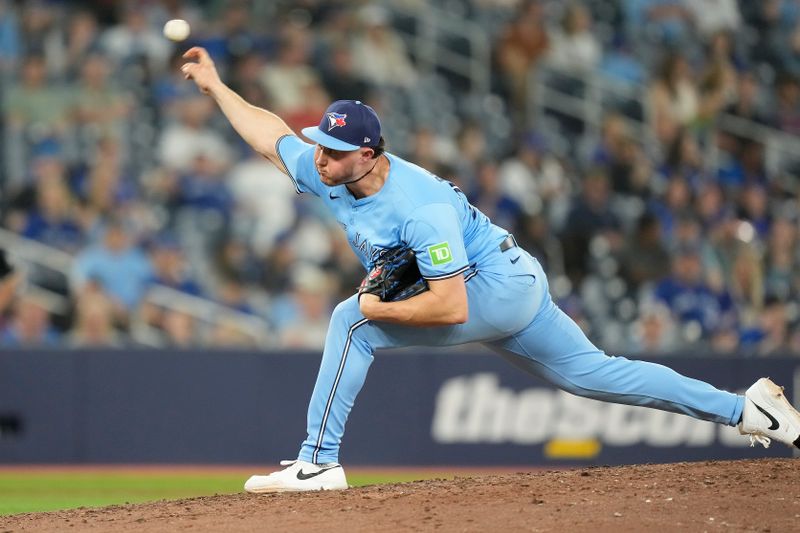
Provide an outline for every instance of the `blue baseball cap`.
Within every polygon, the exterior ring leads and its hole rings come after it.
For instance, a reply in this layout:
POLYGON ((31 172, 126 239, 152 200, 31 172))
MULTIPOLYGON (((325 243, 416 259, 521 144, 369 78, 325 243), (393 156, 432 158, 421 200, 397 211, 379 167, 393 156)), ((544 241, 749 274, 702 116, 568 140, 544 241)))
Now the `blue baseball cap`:
POLYGON ((340 100, 332 103, 325 112, 318 127, 307 127, 302 129, 303 135, 322 146, 335 150, 346 151, 353 151, 363 147, 372 147, 378 145, 381 134, 381 126, 377 115, 371 107, 357 100, 340 100))

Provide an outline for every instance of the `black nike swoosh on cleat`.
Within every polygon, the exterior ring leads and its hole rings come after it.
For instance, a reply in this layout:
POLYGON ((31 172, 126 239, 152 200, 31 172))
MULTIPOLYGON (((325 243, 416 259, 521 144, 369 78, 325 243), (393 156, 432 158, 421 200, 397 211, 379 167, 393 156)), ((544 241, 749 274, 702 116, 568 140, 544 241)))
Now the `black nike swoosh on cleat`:
POLYGON ((298 480, 307 480, 317 476, 329 470, 340 467, 337 465, 323 468, 316 472, 308 474, 304 473, 301 468, 298 472, 296 476, 298 480))
POLYGON ((519 260, 521 256, 517 256, 516 258, 510 260, 511 263, 514 264, 519 260))
POLYGON ((340 197, 341 196, 335 195, 331 192, 329 195, 330 199, 339 199, 340 197))
POLYGON ((767 429, 772 430, 777 430, 780 426, 779 422, 770 414, 764 409, 754 402, 753 403, 754 406, 771 421, 771 426, 767 429))

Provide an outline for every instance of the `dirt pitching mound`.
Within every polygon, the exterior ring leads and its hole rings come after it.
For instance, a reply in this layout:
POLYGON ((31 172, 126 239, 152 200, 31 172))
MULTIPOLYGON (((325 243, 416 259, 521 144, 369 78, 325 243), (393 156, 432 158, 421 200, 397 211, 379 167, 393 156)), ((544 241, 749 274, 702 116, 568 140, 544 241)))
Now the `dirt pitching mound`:
POLYGON ((0 531, 113 531, 117 532, 230 531, 440 531, 643 531, 797 531, 800 523, 800 462, 792 459, 767 459, 759 460, 661 464, 542 471, 492 476, 462 477, 356 488, 337 492, 255 495, 239 494, 88 509, 17 515, 0 518, 0 531))

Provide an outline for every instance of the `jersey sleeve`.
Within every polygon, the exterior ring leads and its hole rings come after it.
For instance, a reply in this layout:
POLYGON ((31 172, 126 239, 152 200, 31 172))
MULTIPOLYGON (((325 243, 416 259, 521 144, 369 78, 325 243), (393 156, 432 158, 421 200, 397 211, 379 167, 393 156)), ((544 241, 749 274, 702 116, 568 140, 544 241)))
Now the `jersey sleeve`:
POLYGON ((414 210, 404 224, 401 236, 404 242, 414 249, 420 271, 426 280, 437 280, 446 279, 462 273, 468 268, 468 261, 463 239, 463 234, 458 215, 454 207, 447 203, 437 203, 423 206, 414 210))
POLYGON ((276 145, 277 153, 288 172, 298 193, 309 192, 319 196, 322 184, 314 164, 314 146, 304 142, 295 135, 285 135, 279 139, 276 145))

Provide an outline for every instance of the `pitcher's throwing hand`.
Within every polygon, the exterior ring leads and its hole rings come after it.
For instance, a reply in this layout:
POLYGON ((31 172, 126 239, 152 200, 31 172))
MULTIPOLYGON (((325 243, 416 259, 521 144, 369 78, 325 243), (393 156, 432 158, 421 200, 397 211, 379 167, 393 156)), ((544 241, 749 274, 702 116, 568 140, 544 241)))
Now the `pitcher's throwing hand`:
POLYGON ((214 63, 205 49, 201 47, 192 47, 183 54, 183 57, 191 61, 184 64, 181 68, 185 78, 193 80, 201 91, 206 94, 209 94, 214 85, 221 83, 219 76, 214 63))

